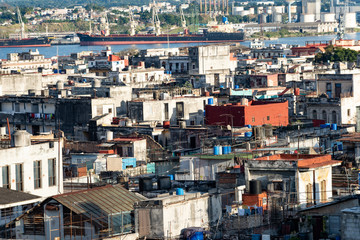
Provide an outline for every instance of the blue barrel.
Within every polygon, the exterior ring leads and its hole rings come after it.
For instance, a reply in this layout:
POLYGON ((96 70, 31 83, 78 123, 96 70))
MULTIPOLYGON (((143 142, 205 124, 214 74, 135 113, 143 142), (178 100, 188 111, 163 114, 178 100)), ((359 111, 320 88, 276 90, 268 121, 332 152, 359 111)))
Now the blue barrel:
POLYGON ((190 240, 203 240, 204 239, 204 235, 203 232, 195 232, 190 238, 190 240))
POLYGON ((220 147, 218 146, 214 146, 213 149, 213 154, 216 155, 220 155, 220 147))
POLYGON ((174 180, 174 175, 168 175, 170 178, 170 180, 174 180))
POLYGON ((235 89, 239 89, 239 85, 235 85, 235 89))
POLYGON ((214 103, 214 102, 213 98, 208 98, 208 105, 213 105, 214 103))
POLYGON ((223 89, 224 89, 224 85, 220 85, 220 88, 223 89))
POLYGON ((228 153, 231 153, 232 151, 231 146, 227 146, 228 148, 228 153))
POLYGON ((176 195, 184 195, 184 190, 181 188, 176 188, 176 195))
POLYGON ((58 69, 53 69, 54 74, 55 73, 58 73, 58 69))
POLYGON ((331 124, 329 123, 325 123, 326 127, 329 128, 331 127, 331 124))
POLYGON ((337 124, 331 124, 331 128, 330 126, 331 130, 337 130, 337 124))
POLYGON ((261 234, 252 234, 252 240, 261 240, 261 234))
POLYGON ((228 22, 228 18, 224 16, 222 18, 222 23, 224 23, 224 24, 228 22))
POLYGON ((227 146, 222 146, 222 154, 228 154, 228 150, 227 146))
POLYGON ((253 127, 250 125, 245 125, 246 127, 251 129, 253 127))
POLYGON ((245 137, 249 137, 249 139, 252 135, 252 132, 245 132, 245 137))

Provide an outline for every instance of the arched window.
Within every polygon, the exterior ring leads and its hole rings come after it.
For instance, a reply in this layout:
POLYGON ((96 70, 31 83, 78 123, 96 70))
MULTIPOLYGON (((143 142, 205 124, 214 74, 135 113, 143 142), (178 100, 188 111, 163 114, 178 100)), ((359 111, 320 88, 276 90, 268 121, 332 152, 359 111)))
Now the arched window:
POLYGON ((325 110, 323 110, 322 113, 322 119, 326 121, 325 122, 327 121, 327 114, 325 110))
POLYGON ((337 115, 336 111, 332 111, 332 123, 337 123, 337 115))
POLYGON ((317 111, 315 110, 313 110, 312 114, 312 118, 315 119, 317 119, 317 111))

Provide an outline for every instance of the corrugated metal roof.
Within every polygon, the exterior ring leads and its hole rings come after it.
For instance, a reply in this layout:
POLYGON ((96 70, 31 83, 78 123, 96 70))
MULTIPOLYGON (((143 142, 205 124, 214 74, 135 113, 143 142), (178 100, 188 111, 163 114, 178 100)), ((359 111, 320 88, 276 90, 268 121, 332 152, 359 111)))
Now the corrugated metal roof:
POLYGON ((107 185, 107 186, 91 189, 75 192, 58 195, 51 197, 68 208, 74 212, 78 214, 83 214, 90 218, 99 218, 102 216, 121 212, 132 211, 134 203, 139 201, 146 200, 146 198, 142 196, 129 191, 119 185, 107 185))

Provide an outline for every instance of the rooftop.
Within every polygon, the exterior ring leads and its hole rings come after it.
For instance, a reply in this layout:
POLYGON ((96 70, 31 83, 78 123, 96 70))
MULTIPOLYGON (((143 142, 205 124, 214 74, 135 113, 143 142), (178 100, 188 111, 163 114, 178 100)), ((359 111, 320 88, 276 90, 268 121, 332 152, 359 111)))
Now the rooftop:
POLYGON ((41 197, 27 193, 13 190, 1 187, 0 188, 0 205, 10 204, 20 202, 38 199, 42 198, 41 197))
POLYGON ((317 168, 327 166, 333 166, 340 165, 342 161, 336 161, 331 159, 331 155, 315 154, 276 154, 274 155, 257 158, 254 160, 267 161, 297 161, 298 165, 297 163, 298 168, 310 169, 311 168, 317 168))

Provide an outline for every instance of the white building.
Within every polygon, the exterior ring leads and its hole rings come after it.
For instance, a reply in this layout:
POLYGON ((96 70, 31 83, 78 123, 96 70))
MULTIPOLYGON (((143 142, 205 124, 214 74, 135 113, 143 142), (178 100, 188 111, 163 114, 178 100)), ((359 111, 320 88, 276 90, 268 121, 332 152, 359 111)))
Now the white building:
POLYGON ((13 134, 13 146, 5 149, 0 149, 0 166, 2 170, 0 173, 0 186, 6 188, 24 192, 43 197, 47 197, 58 194, 63 193, 62 154, 62 148, 58 141, 38 141, 31 144, 31 135, 25 131, 18 131, 13 134))

